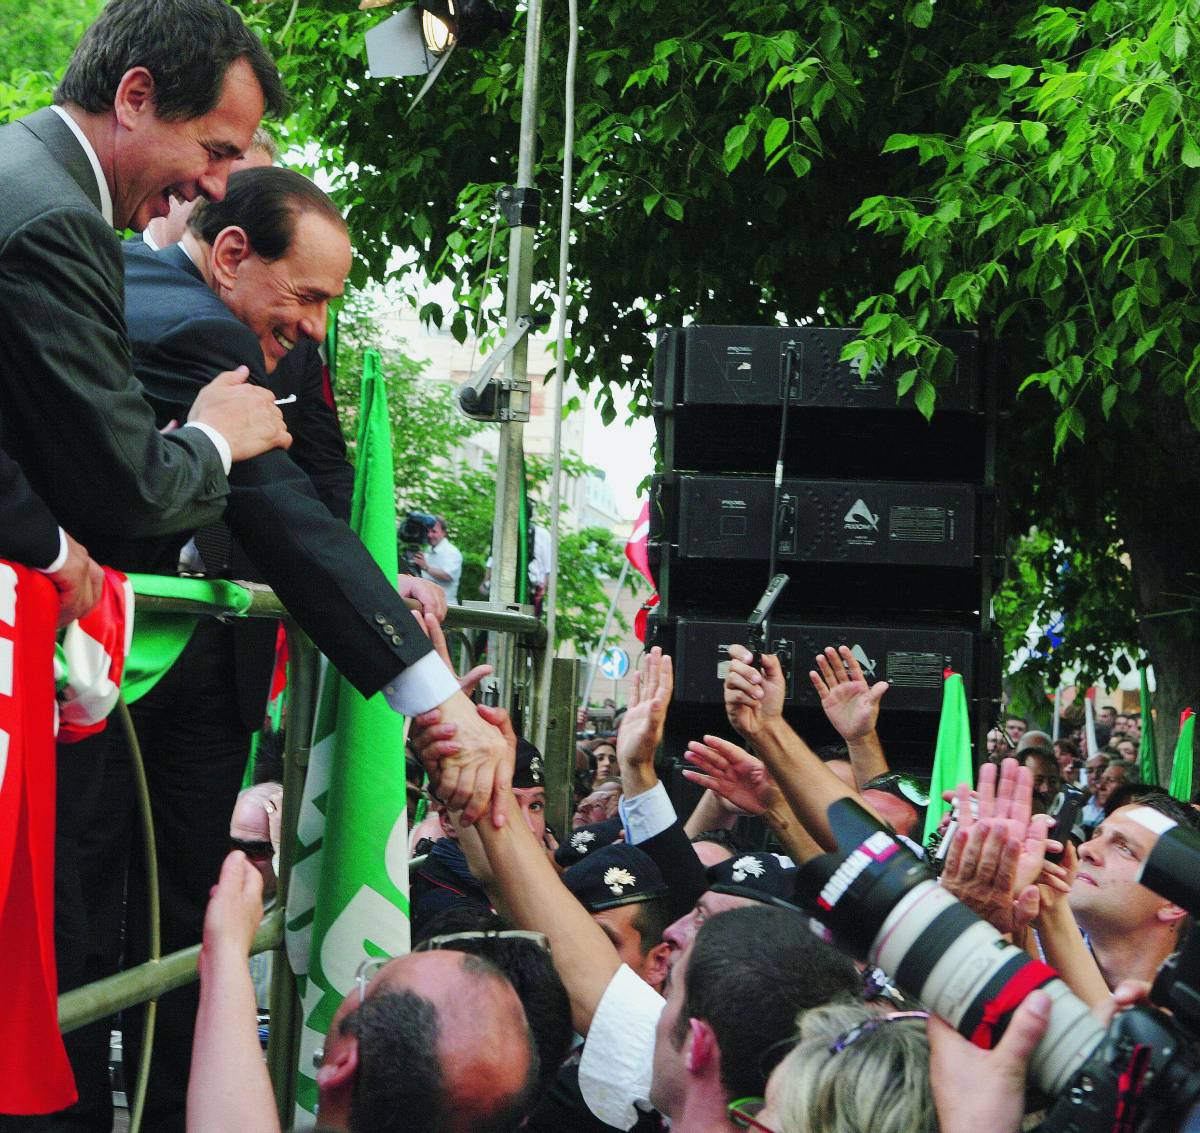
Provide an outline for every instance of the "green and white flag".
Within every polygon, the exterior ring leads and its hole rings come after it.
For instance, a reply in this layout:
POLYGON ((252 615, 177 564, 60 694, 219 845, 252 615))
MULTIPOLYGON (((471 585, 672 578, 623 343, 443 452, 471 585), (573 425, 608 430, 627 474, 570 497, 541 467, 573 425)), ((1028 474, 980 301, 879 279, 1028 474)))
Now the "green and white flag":
POLYGON ((929 800, 922 842, 927 843, 930 835, 936 831, 942 817, 951 805, 942 799, 943 792, 954 789, 962 782, 974 787, 974 771, 971 752, 969 716, 962 675, 947 669, 944 673, 944 692, 929 790, 929 800))
POLYGON ((1139 765, 1142 783, 1146 785, 1158 785, 1155 734, 1147 678, 1147 670, 1143 665, 1139 669, 1140 692, 1141 734, 1139 749, 1139 765))
MULTIPOLYGON (((407 840, 404 744, 405 722, 378 693, 367 701, 328 664, 322 678, 308 772, 299 816, 296 859, 288 895, 286 938, 288 957, 299 981, 303 1023, 297 1082, 297 1124, 311 1118, 318 1106, 313 1053, 322 1046, 334 1012, 353 985, 357 967, 367 956, 398 955, 409 948, 407 840)), ((378 353, 368 352, 364 361, 351 524, 388 578, 398 575, 390 424, 378 353)))
POLYGON ((1174 754, 1169 792, 1171 796, 1185 803, 1189 803, 1191 799, 1193 770, 1193 741, 1195 725, 1195 716, 1192 708, 1185 708, 1181 714, 1179 734, 1174 754))

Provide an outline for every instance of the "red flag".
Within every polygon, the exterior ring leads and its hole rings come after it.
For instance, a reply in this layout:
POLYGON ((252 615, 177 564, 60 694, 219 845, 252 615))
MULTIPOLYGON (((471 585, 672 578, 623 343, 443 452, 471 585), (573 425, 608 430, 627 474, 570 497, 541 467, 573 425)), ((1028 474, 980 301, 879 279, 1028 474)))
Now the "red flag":
POLYGON ((657 606, 659 602, 659 596, 656 592, 644 603, 635 616, 634 627, 635 637, 644 644, 646 639, 648 617, 650 610, 657 606))
POLYGON ((625 554, 631 565, 657 590, 656 584, 651 574, 648 559, 648 542, 650 523, 649 501, 642 506, 631 535, 625 547, 625 554))
POLYGON ((55 809, 54 684, 53 669, 58 596, 53 584, 36 570, 0 561, 0 972, 4 972, 5 1002, 0 1017, 0 1113, 26 1115, 49 1113, 71 1104, 77 1098, 73 1078, 57 1024, 57 981, 53 933, 53 890, 55 809))

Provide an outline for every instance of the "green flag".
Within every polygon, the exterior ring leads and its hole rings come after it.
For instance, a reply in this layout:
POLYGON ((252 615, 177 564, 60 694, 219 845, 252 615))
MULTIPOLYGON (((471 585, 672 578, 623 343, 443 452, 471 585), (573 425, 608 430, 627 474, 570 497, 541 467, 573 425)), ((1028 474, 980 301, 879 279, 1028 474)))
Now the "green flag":
POLYGON ((942 799, 942 792, 955 789, 961 782, 974 786, 974 771, 971 752, 969 717, 962 675, 947 669, 944 674, 944 691, 929 791, 929 802, 922 842, 927 842, 931 834, 935 832, 943 815, 951 806, 942 799))
POLYGON ((1190 803, 1192 793, 1193 741, 1195 721, 1193 709, 1185 708, 1181 714, 1179 734, 1174 754, 1169 792, 1173 797, 1185 803, 1190 803))
MULTIPOLYGON (((288 955, 299 978, 304 1024, 297 1088, 298 1113, 314 1114, 318 1098, 311 1052, 321 1046, 336 1008, 353 986, 357 966, 368 956, 400 954, 409 946, 404 721, 379 693, 367 701, 328 665, 323 679, 298 832, 297 863, 293 873, 287 913, 288 955)), ((398 576, 390 424, 378 353, 368 351, 364 364, 351 524, 389 579, 398 576)))
POLYGON ((1147 670, 1145 666, 1139 667, 1140 696, 1141 734, 1139 749, 1139 764, 1142 783, 1146 785, 1158 785, 1155 735, 1147 679, 1147 670))

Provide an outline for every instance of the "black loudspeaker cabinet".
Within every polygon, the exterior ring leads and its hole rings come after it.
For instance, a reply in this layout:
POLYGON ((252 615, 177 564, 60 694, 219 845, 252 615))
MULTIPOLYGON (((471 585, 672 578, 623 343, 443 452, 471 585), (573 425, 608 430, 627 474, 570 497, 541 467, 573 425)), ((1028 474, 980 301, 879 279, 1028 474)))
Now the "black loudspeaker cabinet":
POLYGON ((949 381, 939 387, 934 417, 927 422, 915 408, 912 394, 896 399, 896 376, 902 364, 861 378, 853 364, 838 360, 839 351, 859 333, 851 329, 696 326, 660 331, 655 347, 653 404, 664 470, 773 474, 789 354, 798 370, 791 399, 786 474, 796 476, 990 483, 993 456, 989 438, 994 419, 990 373, 995 363, 994 352, 983 347, 976 331, 949 332, 935 336, 957 356, 949 381))

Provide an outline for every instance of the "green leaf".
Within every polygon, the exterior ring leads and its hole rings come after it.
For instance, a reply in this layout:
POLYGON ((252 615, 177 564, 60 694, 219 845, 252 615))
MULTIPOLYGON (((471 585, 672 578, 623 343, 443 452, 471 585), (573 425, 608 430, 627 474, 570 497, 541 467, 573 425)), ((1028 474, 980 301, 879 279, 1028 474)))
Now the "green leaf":
POLYGON ((658 203, 661 199, 661 194, 657 192, 650 192, 643 199, 643 207, 646 215, 650 215, 658 203))
POLYGON ((747 124, 739 123, 728 130, 724 142, 724 165, 727 172, 731 172, 742 160, 743 147, 749 135, 749 128, 747 124))
POLYGON ((787 137, 790 130, 790 121, 781 117, 775 117, 765 131, 763 144, 765 155, 769 156, 780 146, 787 137))
POLYGON ((1049 130, 1046 124, 1039 121, 1026 119, 1021 121, 1020 125, 1021 131, 1027 143, 1033 148, 1045 141, 1049 130))
POLYGON ((1193 169, 1200 168, 1200 148, 1190 136, 1186 136, 1181 151, 1181 161, 1186 166, 1193 169))
POLYGON ((936 389, 928 379, 922 378, 917 385, 914 397, 915 406, 928 421, 932 416, 936 399, 936 389))
POLYGON ((913 368, 903 372, 899 377, 897 383, 897 397, 903 397, 912 388, 919 372, 917 369, 913 368))
POLYGON ((1114 167, 1115 161, 1115 151, 1106 144, 1099 144, 1091 148, 1091 162, 1098 176, 1104 179, 1110 175, 1114 167))
POLYGON ((881 152, 885 154, 913 148, 918 145, 918 138, 910 134, 899 133, 890 135, 885 141, 881 152))
POLYGON ((916 28, 929 28, 933 18, 933 7, 932 0, 918 0, 913 5, 909 17, 910 21, 916 28))
POLYGON ((671 219, 677 221, 681 221, 684 216, 684 205, 678 200, 671 197, 667 197, 663 199, 663 209, 666 215, 671 219))
POLYGON ((1106 386, 1101 395, 1101 408, 1106 421, 1110 416, 1113 408, 1115 404, 1120 391, 1118 386, 1114 384, 1106 386))

